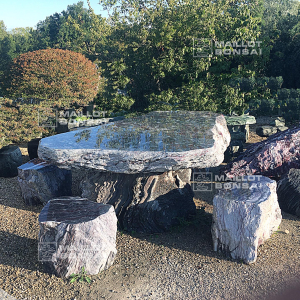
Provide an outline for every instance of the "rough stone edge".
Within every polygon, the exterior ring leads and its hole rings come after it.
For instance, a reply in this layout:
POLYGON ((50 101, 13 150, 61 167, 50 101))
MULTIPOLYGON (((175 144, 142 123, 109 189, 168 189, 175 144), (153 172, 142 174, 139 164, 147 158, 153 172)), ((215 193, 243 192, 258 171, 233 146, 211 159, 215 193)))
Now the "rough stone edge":
POLYGON ((210 129, 213 134, 214 144, 212 148, 198 149, 181 152, 147 151, 102 150, 94 149, 51 149, 42 145, 41 139, 38 150, 38 157, 58 166, 64 168, 76 167, 74 168, 86 167, 99 170, 120 173, 131 174, 143 172, 156 172, 175 171, 180 169, 202 167, 200 168, 219 166, 223 161, 225 152, 230 143, 230 134, 227 127, 224 115, 217 115, 214 126, 210 129), (112 163, 111 159, 105 159, 113 156, 117 157, 118 164, 112 163), (224 142, 222 147, 217 145, 221 138, 224 142), (75 156, 80 157, 81 161, 74 160, 75 156), (211 161, 211 156, 214 156, 213 163, 211 161), (135 161, 134 165, 131 161, 135 161), (103 159, 102 163, 99 161, 103 159), (92 156, 93 159, 91 163, 92 156))

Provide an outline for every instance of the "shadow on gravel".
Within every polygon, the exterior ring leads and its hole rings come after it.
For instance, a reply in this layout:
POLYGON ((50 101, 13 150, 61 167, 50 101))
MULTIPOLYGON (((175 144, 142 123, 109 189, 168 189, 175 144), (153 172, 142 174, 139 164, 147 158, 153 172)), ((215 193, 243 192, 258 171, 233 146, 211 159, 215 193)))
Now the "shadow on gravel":
POLYGON ((43 207, 43 205, 33 206, 26 205, 22 198, 21 189, 20 189, 17 177, 7 178, 0 177, 0 205, 2 205, 13 208, 40 213, 43 207))
POLYGON ((197 213, 195 217, 188 221, 181 220, 179 225, 172 228, 170 232, 161 233, 157 234, 146 234, 130 232, 128 234, 132 236, 141 240, 147 241, 154 244, 172 249, 176 249, 193 253, 205 256, 213 257, 217 258, 226 259, 224 255, 213 251, 212 246, 211 228, 212 220, 212 214, 204 212, 204 209, 197 209, 197 213))
POLYGON ((1 241, 1 244, 5 244, 6 246, 0 250, 0 264, 4 265, 8 265, 29 270, 36 271, 38 270, 43 272, 38 260, 38 240, 19 236, 11 233, 8 233, 4 231, 0 231, 0 240, 4 239, 5 242, 1 241))

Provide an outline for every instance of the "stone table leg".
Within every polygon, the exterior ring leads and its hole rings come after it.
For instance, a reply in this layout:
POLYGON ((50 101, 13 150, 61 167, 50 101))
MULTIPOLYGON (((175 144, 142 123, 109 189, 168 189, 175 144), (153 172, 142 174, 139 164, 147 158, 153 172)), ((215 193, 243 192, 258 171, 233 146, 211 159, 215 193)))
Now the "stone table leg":
POLYGON ((102 172, 95 170, 88 172, 81 183, 82 197, 101 203, 110 204, 114 206, 120 226, 124 229, 131 231, 151 233, 163 232, 169 230, 171 227, 179 224, 181 219, 187 218, 195 214, 196 208, 193 199, 193 192, 190 184, 191 176, 191 169, 186 169, 175 171, 168 171, 164 173, 122 174, 120 173, 102 172))

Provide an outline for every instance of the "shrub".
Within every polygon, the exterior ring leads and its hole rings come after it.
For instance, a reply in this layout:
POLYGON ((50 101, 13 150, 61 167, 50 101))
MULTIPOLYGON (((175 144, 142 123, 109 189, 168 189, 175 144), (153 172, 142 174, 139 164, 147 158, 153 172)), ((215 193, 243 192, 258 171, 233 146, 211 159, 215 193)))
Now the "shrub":
POLYGON ((240 88, 242 92, 250 92, 254 89, 255 85, 255 78, 251 77, 249 78, 241 78, 240 83, 240 88))
POLYGON ((282 108, 282 112, 283 116, 286 120, 287 121, 299 120, 300 112, 300 99, 298 98, 291 98, 281 102, 283 102, 282 108))
POLYGON ((298 94, 298 90, 294 89, 290 89, 290 98, 298 98, 300 95, 298 94))
POLYGON ((275 114, 277 114, 278 110, 277 111, 276 103, 275 99, 261 99, 258 107, 256 110, 256 114, 260 116, 271 116, 275 114))
POLYGON ((269 81, 269 77, 259 77, 261 78, 257 78, 256 81, 258 87, 265 89, 267 86, 269 81))
POLYGON ((94 64, 84 56, 82 54, 67 50, 55 49, 47 49, 24 53, 18 56, 12 63, 8 77, 8 95, 15 98, 37 98, 44 99, 59 107, 69 107, 75 105, 86 105, 94 99, 98 91, 100 80, 96 65, 94 64))
POLYGON ((290 90, 288 89, 279 89, 277 92, 278 99, 281 100, 285 100, 289 98, 290 96, 290 90))
POLYGON ((12 100, 3 97, 0 101, 0 129, 1 127, 0 136, 0 147, 13 143, 19 143, 29 141, 34 138, 38 137, 42 135, 49 135, 49 129, 44 127, 39 126, 38 119, 38 110, 40 106, 37 104, 27 104, 19 105, 13 104, 12 100))
POLYGON ((276 91, 281 88, 281 87, 283 83, 283 79, 280 75, 279 77, 270 77, 268 83, 267 82, 267 87, 272 91, 276 91))

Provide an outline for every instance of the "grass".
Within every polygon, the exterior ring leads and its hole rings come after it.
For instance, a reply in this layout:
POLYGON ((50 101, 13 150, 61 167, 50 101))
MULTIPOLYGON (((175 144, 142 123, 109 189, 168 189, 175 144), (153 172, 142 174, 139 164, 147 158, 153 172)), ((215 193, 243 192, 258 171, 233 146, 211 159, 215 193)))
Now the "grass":
POLYGON ((84 267, 82 267, 81 270, 82 271, 78 274, 74 274, 74 273, 70 275, 70 284, 71 284, 78 280, 80 282, 84 282, 91 283, 91 279, 86 275, 86 272, 84 267))

